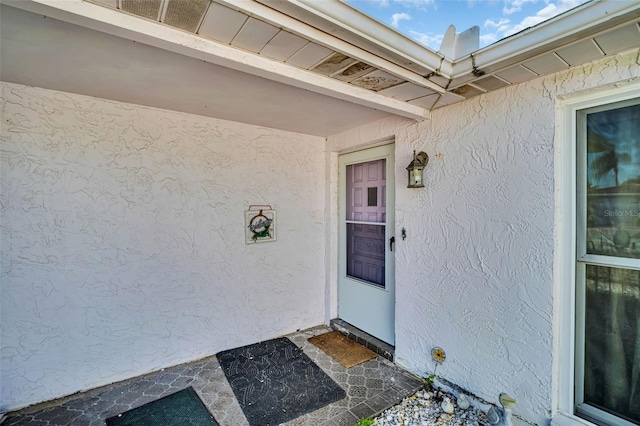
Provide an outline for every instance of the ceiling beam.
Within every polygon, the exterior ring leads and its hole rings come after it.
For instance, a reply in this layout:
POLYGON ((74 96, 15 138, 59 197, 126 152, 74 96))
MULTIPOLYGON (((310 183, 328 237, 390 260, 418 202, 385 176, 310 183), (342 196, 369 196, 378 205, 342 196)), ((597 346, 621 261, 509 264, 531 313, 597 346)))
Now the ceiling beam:
POLYGON ((0 2, 17 8, 127 39, 200 60, 327 96, 393 114, 416 120, 422 120, 430 117, 430 112, 424 108, 386 97, 371 91, 304 70, 226 45, 171 27, 81 0, 1 0, 0 2))

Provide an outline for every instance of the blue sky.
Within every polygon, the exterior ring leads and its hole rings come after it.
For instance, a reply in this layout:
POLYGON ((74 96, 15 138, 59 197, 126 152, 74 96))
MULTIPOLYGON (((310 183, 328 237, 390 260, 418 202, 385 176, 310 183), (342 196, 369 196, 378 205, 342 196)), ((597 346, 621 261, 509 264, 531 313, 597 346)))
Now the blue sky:
POLYGON ((484 47, 510 35, 537 24, 581 4, 587 0, 344 0, 348 3, 402 33, 437 51, 448 26, 452 24, 456 27, 456 32, 462 32, 476 25, 480 27, 480 47, 484 47))

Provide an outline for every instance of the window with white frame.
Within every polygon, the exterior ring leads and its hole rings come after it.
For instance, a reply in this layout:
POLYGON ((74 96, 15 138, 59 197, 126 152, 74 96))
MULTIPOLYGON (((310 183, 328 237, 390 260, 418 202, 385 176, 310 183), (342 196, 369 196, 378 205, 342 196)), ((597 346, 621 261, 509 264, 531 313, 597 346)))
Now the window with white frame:
POLYGON ((617 98, 595 99, 573 108, 575 131, 575 240, 574 276, 575 306, 574 414, 597 424, 612 425, 640 424, 640 98, 628 98, 623 91, 617 98))

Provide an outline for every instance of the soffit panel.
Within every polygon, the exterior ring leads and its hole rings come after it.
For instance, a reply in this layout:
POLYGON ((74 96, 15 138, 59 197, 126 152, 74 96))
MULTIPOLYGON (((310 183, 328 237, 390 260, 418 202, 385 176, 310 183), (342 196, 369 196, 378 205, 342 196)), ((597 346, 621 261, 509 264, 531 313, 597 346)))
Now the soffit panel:
POLYGON ((558 55, 571 66, 595 60, 603 57, 603 53, 596 44, 593 39, 589 39, 556 51, 558 55))
POLYGON ((539 75, 543 74, 547 74, 565 69, 567 68, 567 64, 555 55, 552 53, 548 53, 545 55, 543 55, 529 61, 522 62, 522 65, 528 68, 532 71, 539 75))
POLYGON ((449 92, 444 94, 438 99, 433 108, 438 108, 456 103, 465 100, 466 98, 462 96, 458 95, 454 93, 449 92))
POLYGON ((167 2, 163 17, 161 18, 163 23, 178 28, 191 32, 197 32, 198 28, 207 9, 210 4, 210 0, 191 0, 187 2, 175 0, 171 0, 167 2))
POLYGON ((469 84, 458 87, 451 92, 466 98, 469 98, 483 94, 486 92, 478 88, 471 85, 470 86, 469 84))
POLYGON ((525 61, 522 65, 539 75, 543 74, 547 74, 559 71, 567 68, 567 64, 555 55, 551 53, 546 54, 528 61, 525 61))
POLYGON ((595 41, 602 50, 608 55, 609 55, 636 47, 640 44, 640 31, 637 22, 636 24, 624 26, 620 28, 601 35, 594 38, 595 41))
POLYGON ((440 97, 441 95, 436 93, 436 94, 426 96, 422 97, 409 101, 409 103, 418 106, 431 110, 440 97))
POLYGON ((451 80, 449 78, 435 74, 436 73, 432 73, 430 74, 426 74, 424 75, 428 75, 428 80, 442 87, 448 87, 451 80))
POLYGON ((419 86, 409 82, 407 82, 379 91, 380 94, 391 97, 395 99, 406 101, 424 97, 430 95, 437 94, 432 90, 419 86))
POLYGON ((321 62, 335 52, 330 49, 315 43, 310 42, 285 61, 288 64, 304 69, 309 69, 321 62))
POLYGON ((319 64, 313 67, 311 70, 318 73, 326 76, 330 76, 341 72, 345 70, 351 66, 359 62, 358 60, 350 57, 341 53, 336 52, 326 59, 319 64))
POLYGON ((500 71, 495 74, 497 76, 512 84, 515 84, 529 80, 538 76, 539 75, 530 70, 520 65, 517 65, 500 71))
POLYGON ((284 62, 308 43, 308 41, 298 36, 285 31, 280 31, 274 38, 270 40, 264 48, 260 52, 260 54, 276 60, 284 62))
POLYGON ((137 0, 122 0, 121 5, 122 10, 148 19, 157 20, 161 19, 161 12, 162 0, 145 0, 141 1, 137 0))
POLYGON ((198 32, 201 36, 227 44, 230 44, 241 29, 248 18, 248 16, 217 3, 212 2, 205 16, 202 24, 198 32))
POLYGON ((351 81, 351 84, 376 92, 381 90, 404 82, 404 80, 396 76, 381 70, 377 70, 351 81))
POLYGON ((118 8, 118 6, 119 0, 93 0, 96 2, 111 8, 118 8))
POLYGON ((490 91, 499 89, 510 84, 501 79, 494 76, 488 76, 474 81, 474 85, 479 87, 486 91, 490 91))
POLYGON ((363 62, 358 62, 338 73, 333 75, 333 77, 342 81, 349 82, 354 80, 360 77, 373 71, 375 69, 370 65, 363 62))
POLYGON ((252 17, 249 17, 241 29, 232 41, 230 45, 255 53, 259 53, 280 30, 280 29, 269 24, 252 17))

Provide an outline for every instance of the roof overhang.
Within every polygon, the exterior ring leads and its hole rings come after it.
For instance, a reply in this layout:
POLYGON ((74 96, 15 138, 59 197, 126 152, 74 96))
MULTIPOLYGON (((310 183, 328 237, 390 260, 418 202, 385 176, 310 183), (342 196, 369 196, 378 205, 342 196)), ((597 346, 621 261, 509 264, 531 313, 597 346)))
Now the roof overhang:
MULTIPOLYGON (((395 63, 420 75, 425 75, 442 68, 446 61, 444 56, 409 38, 342 1, 290 0, 257 0, 262 3, 289 16, 302 20, 326 33, 334 35, 349 43, 360 47, 380 57, 395 63)), ((437 91, 443 91, 441 86, 437 86, 437 91)))
MULTIPOLYGON (((20 9, 215 65, 364 108, 416 120, 428 119, 430 110, 468 99, 474 96, 631 49, 640 49, 640 3, 610 0, 593 0, 544 22, 486 47, 453 59, 408 38, 340 0, 211 0, 197 28, 186 30, 163 23, 164 15, 159 14, 157 20, 146 19, 120 9, 123 3, 113 0, 0 0, 0 2, 20 9), (303 65, 285 56, 278 58, 269 55, 275 40, 292 40, 313 47, 319 56, 303 65), (203 25, 213 9, 234 15, 239 22, 228 24, 233 37, 226 39, 219 38, 210 28, 228 23, 219 17, 215 25, 203 25), (248 48, 237 41, 236 37, 253 25, 267 29, 260 48, 248 48)), ((171 0, 163 0, 164 11, 171 0)), ((248 110, 247 117, 256 112, 248 110)))
POLYGON ((450 74, 455 82, 454 86, 458 86, 463 82, 473 79, 474 68, 489 73, 494 73, 506 68, 522 63, 558 49, 580 42, 629 23, 640 19, 640 3, 629 1, 597 1, 585 3, 563 14, 506 38, 466 56, 447 64, 451 69, 450 74))
MULTIPOLYGON (((420 121, 430 116, 426 109, 384 96, 319 75, 299 70, 292 66, 219 43, 205 39, 194 34, 157 23, 81 0, 2 0, 2 3, 24 10, 152 46, 168 51, 299 88, 389 113, 420 121)), ((263 13, 272 18, 268 8, 262 8, 255 13, 263 13)), ((290 18, 287 29, 299 24, 290 18)), ((400 68, 386 60, 388 68, 400 68)), ((237 1, 241 4, 248 3, 258 5, 258 3, 237 1)), ((366 52, 362 51, 359 55, 366 56, 366 52)), ((322 33, 313 35, 322 38, 322 33)))

